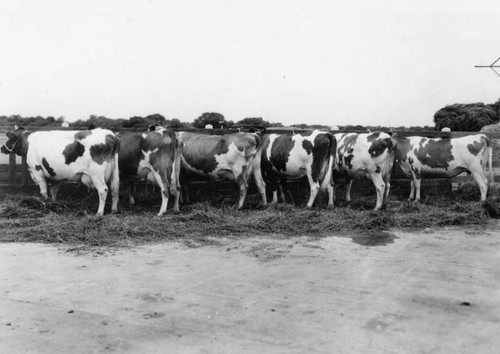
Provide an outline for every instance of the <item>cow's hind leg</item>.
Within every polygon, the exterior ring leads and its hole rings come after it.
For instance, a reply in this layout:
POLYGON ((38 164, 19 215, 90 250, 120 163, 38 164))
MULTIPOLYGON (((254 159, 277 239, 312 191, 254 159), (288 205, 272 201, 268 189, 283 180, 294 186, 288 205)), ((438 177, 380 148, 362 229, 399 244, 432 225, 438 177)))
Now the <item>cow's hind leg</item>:
POLYGON ((383 202, 385 191, 386 186, 383 179, 382 178, 379 173, 372 173, 370 177, 376 189, 377 193, 377 202, 374 211, 376 211, 380 210, 383 204, 383 202))
POLYGON ((107 196, 108 192, 108 188, 105 182, 103 177, 91 176, 91 179, 94 186, 98 192, 99 198, 99 205, 97 213, 97 216, 102 216, 104 213, 104 209, 107 196))
POLYGON ((246 196, 248 188, 248 187, 247 183, 239 181, 241 182, 237 183, 239 184, 240 195, 239 200, 237 205, 237 209, 240 210, 243 206, 246 196))
POLYGON ((31 176, 34 182, 39 186, 41 195, 45 199, 49 199, 47 187, 47 182, 44 175, 39 173, 31 173, 31 176))
POLYGON ((480 189, 481 197, 481 201, 485 201, 487 196, 488 185, 488 181, 485 175, 482 173, 475 171, 471 173, 473 174, 472 175, 476 181, 480 189))
POLYGON ((307 208, 311 208, 314 202, 320 188, 320 186, 318 182, 313 182, 311 177, 310 179, 309 177, 310 189, 310 197, 307 204, 307 208))
POLYGON ((50 192, 52 201, 55 202, 56 200, 57 194, 60 186, 60 182, 58 181, 53 181, 50 187, 50 192))
POLYGON ((110 183, 110 187, 112 196, 112 201, 111 212, 115 214, 118 210, 119 189, 120 185, 119 178, 118 159, 118 156, 119 155, 115 154, 113 170, 111 177, 110 183))
POLYGON ((411 177, 410 184, 410 193, 408 199, 409 202, 415 198, 415 184, 414 179, 415 178, 411 177))
POLYGON ((350 192, 352 187, 353 181, 352 179, 348 178, 346 178, 345 191, 345 200, 348 204, 349 203, 351 202, 351 197, 350 192))

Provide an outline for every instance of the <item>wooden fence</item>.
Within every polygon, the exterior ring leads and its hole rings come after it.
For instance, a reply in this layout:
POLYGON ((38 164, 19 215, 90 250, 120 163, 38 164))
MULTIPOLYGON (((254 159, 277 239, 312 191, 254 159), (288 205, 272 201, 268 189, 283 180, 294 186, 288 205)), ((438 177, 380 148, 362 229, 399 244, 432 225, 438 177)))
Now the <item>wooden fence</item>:
MULTIPOLYGON (((0 174, 0 196, 13 192, 29 190, 33 190, 34 184, 27 169, 27 165, 25 159, 13 154, 6 155, 0 154, 0 174)), ((491 139, 493 148, 493 160, 494 182, 500 182, 500 133, 484 133, 491 139)), ((451 138, 458 137, 474 134, 478 132, 445 132, 429 131, 425 132, 419 131, 398 132, 399 136, 417 136, 451 138)), ((396 165, 392 175, 392 179, 395 185, 402 185, 409 188, 409 182, 396 165)), ((446 186, 443 179, 423 180, 423 183, 436 189, 446 189, 444 186, 452 187, 448 180, 446 186)), ((207 130, 193 129, 189 131, 203 132, 205 134, 227 134, 236 132, 239 130, 227 130, 215 129, 207 130)), ((5 132, 13 128, 9 127, 0 127, 0 146, 6 141, 5 132)), ((30 131, 50 130, 70 130, 65 128, 43 127, 30 127, 30 131)), ((468 177, 463 174, 452 179, 453 182, 473 181, 472 177, 468 177)), ((360 188, 371 188, 370 182, 358 182, 354 184, 353 189, 360 188)), ((269 132, 278 133, 291 133, 292 129, 269 129, 269 132)), ((119 132, 142 131, 134 128, 120 129, 119 132)), ((308 130, 300 129, 295 129, 294 132, 299 133, 308 130)), ((347 131, 330 131, 333 133, 343 133, 347 131)))

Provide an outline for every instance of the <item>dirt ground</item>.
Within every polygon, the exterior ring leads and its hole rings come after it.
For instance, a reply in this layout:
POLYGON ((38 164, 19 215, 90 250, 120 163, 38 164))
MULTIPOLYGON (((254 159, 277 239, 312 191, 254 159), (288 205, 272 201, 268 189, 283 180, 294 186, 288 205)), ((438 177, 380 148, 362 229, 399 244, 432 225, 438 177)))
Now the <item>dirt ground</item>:
POLYGON ((417 232, 386 232, 352 236, 346 235, 315 239, 300 237, 283 240, 272 237, 220 241, 218 245, 196 247, 167 243, 124 249, 79 253, 64 248, 40 244, 0 244, 0 352, 5 353, 258 353, 497 353, 500 343, 500 222, 496 228, 482 231, 457 229, 426 230, 417 232))

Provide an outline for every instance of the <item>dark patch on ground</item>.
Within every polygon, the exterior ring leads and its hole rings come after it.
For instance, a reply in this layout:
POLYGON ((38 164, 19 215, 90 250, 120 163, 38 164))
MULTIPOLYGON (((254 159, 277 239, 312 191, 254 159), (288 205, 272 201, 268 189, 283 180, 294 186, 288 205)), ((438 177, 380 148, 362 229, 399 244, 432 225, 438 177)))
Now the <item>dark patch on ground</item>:
POLYGON ((45 158, 44 156, 42 159, 42 164, 43 166, 49 174, 50 176, 55 177, 56 175, 55 171, 53 170, 45 158))
POLYGON ((374 231, 376 230, 364 233, 355 235, 351 238, 353 242, 364 246, 385 246, 394 243, 394 240, 400 238, 389 232, 385 231, 374 231))
POLYGON ((65 164, 69 165, 71 163, 76 161, 79 157, 83 156, 83 155, 85 151, 85 146, 78 141, 74 141, 74 142, 66 146, 64 150, 63 149, 63 154, 65 158, 65 164))

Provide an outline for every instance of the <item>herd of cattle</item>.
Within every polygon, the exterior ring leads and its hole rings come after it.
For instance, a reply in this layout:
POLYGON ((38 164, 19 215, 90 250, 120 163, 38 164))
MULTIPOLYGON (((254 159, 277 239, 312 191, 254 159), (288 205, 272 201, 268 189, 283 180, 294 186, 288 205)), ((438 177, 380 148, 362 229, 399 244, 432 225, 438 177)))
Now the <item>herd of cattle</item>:
POLYGON ((346 178, 346 201, 350 201, 350 191, 353 179, 371 179, 377 191, 376 211, 383 207, 389 194, 391 173, 395 161, 411 181, 410 199, 420 200, 421 179, 426 176, 450 178, 464 172, 471 174, 479 185, 482 202, 486 199, 488 180, 484 171, 489 161, 490 178, 492 182, 492 151, 489 139, 484 133, 449 139, 418 137, 401 137, 381 132, 333 134, 317 130, 302 134, 237 133, 224 135, 208 135, 189 132, 177 132, 153 125, 148 131, 116 134, 109 130, 99 128, 81 131, 48 131, 30 132, 22 128, 7 133, 8 141, 0 148, 3 153, 13 153, 26 158, 28 169, 34 182, 39 185, 42 196, 48 198, 47 180, 51 181, 50 194, 54 201, 61 181, 80 181, 89 187, 97 189, 99 197, 98 215, 103 215, 109 186, 112 197, 111 212, 117 211, 120 181, 127 185, 130 204, 134 203, 131 185, 138 179, 148 180, 159 186, 162 202, 158 215, 165 214, 170 194, 175 198, 174 211, 178 212, 181 187, 189 184, 190 179, 204 179, 212 181, 230 180, 238 183, 240 195, 237 207, 242 208, 252 176, 260 194, 263 205, 267 205, 266 186, 273 192, 273 202, 278 202, 278 193, 287 179, 298 179, 307 176, 310 188, 310 197, 306 206, 311 208, 320 189, 328 190, 328 205, 332 206, 335 198, 335 178, 346 178))

